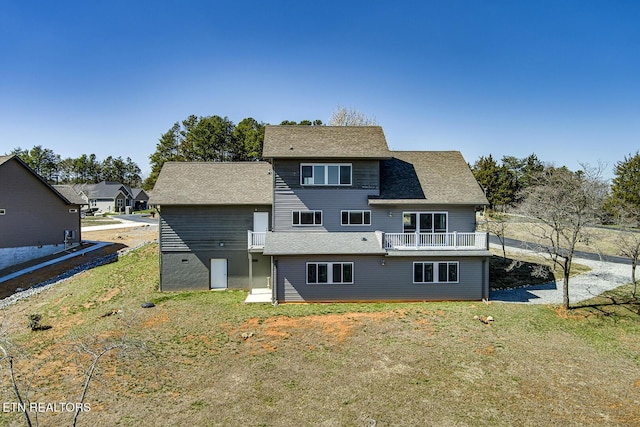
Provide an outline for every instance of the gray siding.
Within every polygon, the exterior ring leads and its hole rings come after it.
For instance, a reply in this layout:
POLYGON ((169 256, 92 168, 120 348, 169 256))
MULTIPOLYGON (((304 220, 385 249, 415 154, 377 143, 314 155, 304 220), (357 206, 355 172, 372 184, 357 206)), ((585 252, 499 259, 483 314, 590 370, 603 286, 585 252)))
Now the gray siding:
POLYGON ((274 231, 278 232, 287 231, 320 231, 343 232, 373 231, 378 230, 389 233, 403 233, 403 212, 448 212, 448 230, 460 232, 475 232, 475 214, 474 207, 466 206, 418 206, 414 205, 400 206, 369 206, 368 199, 371 194, 371 190, 322 189, 304 189, 293 191, 276 191, 275 195, 274 224, 274 231), (292 211, 303 211, 305 210, 321 210, 323 214, 323 226, 292 226, 292 211), (371 210, 371 226, 341 226, 341 210, 371 210))
MULTIPOLYGON (((474 207, 470 206, 428 206, 428 207, 416 205, 394 206, 383 207, 378 205, 372 209, 372 216, 375 211, 375 222, 373 225, 375 229, 390 233, 403 233, 403 212, 448 212, 448 232, 474 232, 476 229, 476 217, 474 207)), ((374 220, 372 217, 372 224, 374 220)))
MULTIPOLYGON (((247 231, 253 229, 253 211, 270 212, 270 206, 224 206, 220 207, 210 206, 203 207, 183 206, 162 206, 160 221, 160 253, 161 291, 210 289, 210 260, 214 258, 227 259, 228 288, 247 288, 251 286, 249 275, 249 256, 247 246, 247 231)), ((257 254, 252 255, 256 261, 252 263, 254 282, 257 286, 262 286, 270 272, 270 258, 257 254)))
POLYGON ((379 178, 380 172, 378 160, 361 160, 316 159, 307 161, 293 160, 278 160, 274 161, 274 187, 276 191, 284 189, 290 189, 309 188, 300 184, 300 167, 301 163, 348 163, 352 164, 352 185, 344 188, 357 189, 376 189, 375 194, 379 194, 379 178))
POLYGON ((348 232, 363 231, 376 231, 375 224, 373 217, 371 226, 341 226, 341 210, 372 210, 368 205, 368 197, 373 194, 376 190, 358 190, 343 188, 305 188, 294 191, 286 190, 276 191, 274 203, 274 231, 278 232, 287 231, 344 231, 348 232), (294 211, 323 210, 323 226, 292 226, 292 213, 294 211))
POLYGON ((394 258, 375 256, 330 256, 304 257, 285 257, 279 256, 277 260, 276 294, 279 302, 326 301, 367 301, 386 300, 409 301, 444 300, 481 300, 488 280, 484 257, 458 259, 450 257, 442 257, 425 259, 408 257, 394 258), (353 262, 354 284, 320 284, 306 285, 306 262, 327 261, 353 262), (459 261, 459 283, 413 284, 413 261, 459 261))
POLYGON ((64 230, 74 230, 75 236, 69 243, 79 243, 81 239, 80 218, 80 205, 69 205, 32 173, 26 169, 16 160, 9 160, 0 167, 0 209, 5 209, 5 214, 0 216, 0 248, 25 247, 32 246, 64 244, 64 230), (69 210, 75 208, 75 213, 69 210))
POLYGON ((221 248, 225 250, 247 250, 247 231, 253 229, 253 211, 271 212, 270 206, 222 206, 218 207, 210 206, 203 207, 185 206, 161 206, 160 233, 161 251, 203 251, 221 248))
MULTIPOLYGON (((247 251, 212 250, 212 251, 178 252, 165 252, 161 254, 161 291, 204 290, 210 289, 211 285, 210 271, 211 259, 215 258, 222 259, 227 259, 228 288, 248 289, 252 286, 249 277, 249 260, 247 251)), ((255 287, 266 287, 267 278, 270 273, 270 257, 266 257, 260 254, 252 254, 253 260, 253 275, 255 287)))

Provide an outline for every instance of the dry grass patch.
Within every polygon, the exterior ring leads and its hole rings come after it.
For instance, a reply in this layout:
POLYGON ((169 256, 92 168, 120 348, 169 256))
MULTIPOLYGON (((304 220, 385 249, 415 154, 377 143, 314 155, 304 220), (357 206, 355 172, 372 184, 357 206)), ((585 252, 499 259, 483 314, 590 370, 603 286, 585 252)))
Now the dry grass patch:
MULTIPOLYGON (((640 324, 634 303, 623 305, 616 294, 568 312, 557 311, 556 307, 493 303, 330 304, 244 305, 245 291, 164 293, 157 292, 157 247, 153 245, 121 258, 117 263, 100 267, 0 312, 6 337, 15 345, 18 380, 33 401, 76 401, 87 357, 76 349, 79 341, 94 345, 118 339, 125 330, 132 340, 145 342, 156 357, 137 352, 109 354, 101 363, 86 399, 93 409, 79 418, 80 425, 189 425, 193 426, 260 425, 272 426, 309 425, 475 425, 498 426, 525 425, 638 425, 640 419, 640 324), (26 316, 35 311, 43 314, 43 321, 54 328, 36 333, 28 330, 26 316), (157 307, 142 310, 139 303, 152 300, 157 307), (485 324, 473 318, 492 316, 496 321, 485 324), (600 306, 613 298, 618 304, 600 306)), ((69 425, 71 418, 68 414, 39 414, 40 426, 69 425)), ((0 400, 10 402, 16 400, 8 386, 7 370, 0 370, 0 400)), ((25 425, 19 413, 5 413, 0 420, 0 425, 25 425)))

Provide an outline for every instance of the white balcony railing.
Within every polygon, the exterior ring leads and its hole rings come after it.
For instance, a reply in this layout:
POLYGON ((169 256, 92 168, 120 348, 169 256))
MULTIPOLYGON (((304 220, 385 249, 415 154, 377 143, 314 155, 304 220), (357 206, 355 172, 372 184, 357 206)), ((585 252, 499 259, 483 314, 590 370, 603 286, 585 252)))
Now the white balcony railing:
POLYGON ((487 233, 482 232, 470 233, 463 233, 454 232, 450 233, 385 233, 384 238, 384 245, 385 249, 396 250, 442 250, 487 249, 487 233))
POLYGON ((265 244, 266 232, 254 232, 248 229, 248 249, 263 249, 265 244))

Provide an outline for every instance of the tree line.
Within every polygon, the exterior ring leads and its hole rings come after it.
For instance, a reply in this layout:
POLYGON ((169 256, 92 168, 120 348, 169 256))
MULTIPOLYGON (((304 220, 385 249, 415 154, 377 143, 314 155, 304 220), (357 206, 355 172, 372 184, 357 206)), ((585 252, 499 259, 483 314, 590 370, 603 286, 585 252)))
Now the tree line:
MULTIPOLYGON (((534 153, 524 158, 518 158, 511 156, 503 156, 500 162, 495 160, 492 155, 482 156, 470 167, 476 179, 484 191, 488 200, 490 209, 501 211, 520 207, 533 186, 544 186, 549 178, 563 173, 570 174, 584 175, 589 166, 585 165, 580 171, 571 172, 566 166, 557 167, 543 163, 534 153)), ((614 168, 614 177, 609 188, 603 183, 602 205, 599 214, 600 223, 607 224, 615 223, 623 215, 628 216, 631 211, 640 211, 640 151, 634 155, 625 156, 624 160, 617 162, 614 168)), ((640 215, 636 216, 640 222, 640 215)))
POLYGON ((98 160, 95 154, 83 154, 76 158, 63 158, 50 149, 37 145, 30 149, 14 148, 10 154, 19 156, 28 166, 45 179, 54 184, 97 183, 103 181, 109 181, 120 182, 131 187, 138 187, 142 185, 141 170, 139 166, 128 157, 126 158, 109 156, 102 161, 98 160))

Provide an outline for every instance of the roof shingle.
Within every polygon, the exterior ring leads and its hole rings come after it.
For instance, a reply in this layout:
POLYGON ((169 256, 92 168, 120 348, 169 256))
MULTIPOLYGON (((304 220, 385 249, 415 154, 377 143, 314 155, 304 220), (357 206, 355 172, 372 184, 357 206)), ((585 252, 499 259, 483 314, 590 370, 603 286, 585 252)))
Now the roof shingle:
POLYGON ((266 126, 263 150, 264 159, 277 158, 297 158, 301 159, 318 158, 382 159, 391 157, 384 133, 380 126, 266 126))
POLYGON ((418 203, 435 204, 459 204, 484 205, 488 203, 484 193, 472 173, 468 165, 459 151, 392 151, 393 159, 381 161, 381 186, 380 197, 370 199, 370 204, 388 204, 392 201, 396 204, 414 204, 418 203))
POLYGON ((159 205, 244 205, 248 204, 267 205, 272 204, 273 196, 273 188, 271 170, 271 165, 266 162, 167 162, 163 166, 148 203, 159 205))

